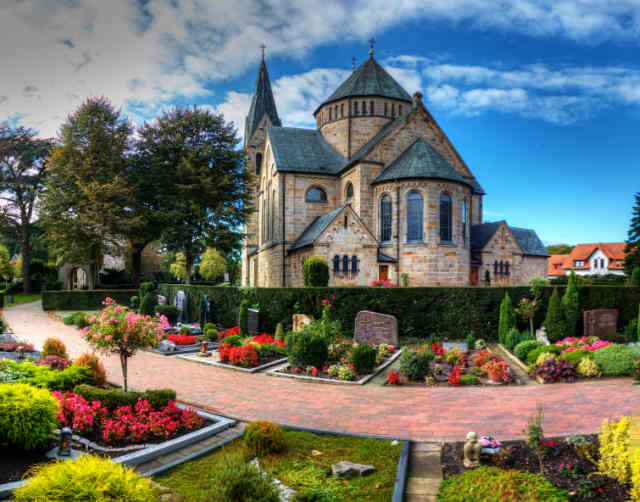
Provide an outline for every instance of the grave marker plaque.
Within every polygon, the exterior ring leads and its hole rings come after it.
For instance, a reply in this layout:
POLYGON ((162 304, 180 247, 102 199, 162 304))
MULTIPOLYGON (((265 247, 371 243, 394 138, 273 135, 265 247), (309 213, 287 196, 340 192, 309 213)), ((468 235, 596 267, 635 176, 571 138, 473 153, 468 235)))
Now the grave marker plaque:
POLYGON ((361 311, 356 315, 354 342, 362 344, 366 344, 370 343, 377 344, 386 344, 398 346, 398 333, 397 320, 394 316, 367 311, 361 311))
POLYGON ((605 337, 615 335, 617 331, 618 315, 618 309, 598 309, 598 310, 583 311, 584 331, 585 336, 590 336, 605 337))
POLYGON ((312 323, 312 318, 304 314, 293 314, 293 326, 292 331, 297 332, 301 331, 303 327, 312 323))

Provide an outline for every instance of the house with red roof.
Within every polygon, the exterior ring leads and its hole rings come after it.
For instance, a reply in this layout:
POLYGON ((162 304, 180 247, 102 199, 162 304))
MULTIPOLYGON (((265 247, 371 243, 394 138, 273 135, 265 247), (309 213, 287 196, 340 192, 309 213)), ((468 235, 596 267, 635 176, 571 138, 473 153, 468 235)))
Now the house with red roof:
POLYGON ((547 261, 548 268, 547 273, 547 277, 555 277, 569 274, 573 269, 577 275, 605 275, 609 274, 618 275, 624 275, 624 269, 623 262, 626 255, 624 251, 625 242, 619 242, 617 243, 603 243, 581 244, 576 245, 570 254, 562 255, 551 255, 547 261))

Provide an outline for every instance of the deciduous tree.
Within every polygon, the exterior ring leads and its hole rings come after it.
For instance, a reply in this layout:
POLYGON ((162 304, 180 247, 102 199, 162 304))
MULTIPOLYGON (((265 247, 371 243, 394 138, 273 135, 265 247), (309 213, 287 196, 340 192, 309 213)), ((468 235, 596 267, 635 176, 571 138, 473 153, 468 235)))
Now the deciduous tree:
POLYGON ((199 268, 199 273, 205 280, 212 281, 221 278, 227 270, 227 261, 223 255, 219 251, 214 248, 207 248, 205 252, 200 256, 201 260, 199 268))

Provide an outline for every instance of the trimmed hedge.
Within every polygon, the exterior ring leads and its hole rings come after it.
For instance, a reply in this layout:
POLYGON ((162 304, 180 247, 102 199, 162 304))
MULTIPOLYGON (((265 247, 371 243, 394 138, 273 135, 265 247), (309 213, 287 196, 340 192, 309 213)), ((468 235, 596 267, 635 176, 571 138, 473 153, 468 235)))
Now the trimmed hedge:
POLYGON ((73 387, 73 393, 81 395, 86 401, 99 401, 110 410, 112 411, 121 406, 135 406, 139 399, 147 400, 154 409, 159 410, 167 406, 170 401, 176 401, 176 391, 169 389, 148 390, 144 392, 126 391, 122 389, 104 389, 89 385, 84 384, 73 387))
POLYGON ((122 305, 129 306, 130 297, 137 295, 138 290, 132 289, 125 290, 103 290, 45 291, 42 292, 42 304, 44 310, 100 310, 102 307, 102 302, 108 297, 112 298, 118 303, 122 305))
MULTIPOLYGON (((258 304, 260 308, 261 329, 273 334, 278 323, 282 323, 286 331, 290 331, 293 313, 305 313, 318 319, 322 316, 322 299, 329 299, 333 305, 331 317, 341 321, 345 335, 352 333, 356 314, 363 309, 397 316, 400 334, 424 338, 437 331, 442 336, 462 338, 472 330, 477 337, 488 341, 497 340, 498 323, 500 303, 508 291, 513 304, 517 304, 530 293, 529 287, 456 287, 388 288, 357 287, 341 288, 245 288, 192 285, 161 284, 158 289, 171 303, 177 291, 183 290, 187 297, 187 322, 201 322, 199 306, 203 295, 207 294, 212 304, 213 321, 225 327, 236 326, 235 313, 243 299, 247 298, 251 304, 258 304), (293 308, 298 303, 299 309, 293 308)), ((619 308, 619 330, 638 315, 638 305, 640 301, 640 287, 610 286, 590 286, 579 288, 580 311, 599 308, 619 308)), ((542 288, 541 304, 547 306, 553 287, 542 288)), ((541 326, 546 314, 545 308, 536 311, 535 326, 541 326)), ((519 319, 518 330, 528 329, 528 325, 519 319)), ((582 332, 582 317, 578 323, 578 333, 582 332)), ((563 294, 564 287, 558 287, 559 294, 563 294)))

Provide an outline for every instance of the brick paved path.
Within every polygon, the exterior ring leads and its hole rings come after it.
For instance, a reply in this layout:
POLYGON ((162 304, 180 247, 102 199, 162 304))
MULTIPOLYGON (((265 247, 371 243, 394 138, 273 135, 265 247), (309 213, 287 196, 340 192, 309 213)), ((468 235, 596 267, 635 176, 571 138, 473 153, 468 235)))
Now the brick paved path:
MULTIPOLYGON (((361 386, 348 386, 308 383, 258 374, 246 374, 140 351, 129 363, 129 379, 131 387, 137 389, 169 387, 176 390, 180 400, 225 415, 245 420, 268 419, 279 423, 345 432, 392 435, 419 440, 461 440, 470 429, 505 439, 521 437, 528 417, 535 413, 537 403, 542 402, 545 406, 544 428, 547 435, 596 432, 603 418, 617 419, 622 415, 630 415, 640 409, 640 388, 631 385, 631 379, 607 380, 573 384, 487 388, 424 388, 361 386)), ((16 333, 40 347, 46 337, 57 336, 66 343, 70 356, 75 357, 87 349, 77 330, 51 318, 41 309, 40 302, 4 309, 4 315, 16 333)), ((110 382, 121 383, 120 363, 115 357, 103 358, 110 382)))

